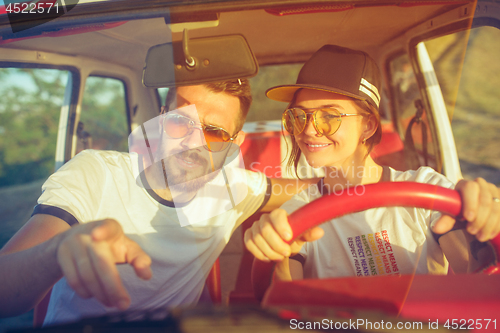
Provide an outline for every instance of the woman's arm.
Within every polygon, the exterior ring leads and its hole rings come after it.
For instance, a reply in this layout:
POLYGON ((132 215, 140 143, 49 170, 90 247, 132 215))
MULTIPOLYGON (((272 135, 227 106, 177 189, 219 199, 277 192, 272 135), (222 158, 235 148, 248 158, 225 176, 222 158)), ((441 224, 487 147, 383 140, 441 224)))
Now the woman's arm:
POLYGON ((500 190, 494 185, 478 177, 475 181, 462 180, 458 182, 455 188, 460 194, 463 202, 462 215, 467 222, 466 231, 459 230, 448 233, 453 228, 456 222, 452 217, 445 215, 441 216, 436 222, 432 228, 435 233, 440 234, 447 234, 440 237, 440 245, 452 268, 455 273, 463 273, 472 272, 481 266, 481 258, 475 259, 470 250, 472 243, 485 242, 497 236, 500 231, 500 203, 497 198, 500 196, 500 190))
POLYGON ((319 178, 303 179, 272 178, 270 178, 272 187, 271 196, 269 200, 265 206, 260 210, 264 212, 269 212, 273 210, 277 209, 287 201, 291 199, 294 195, 300 192, 310 186, 319 182, 319 178))
MULTIPOLYGON (((500 190, 494 185, 478 177, 475 181, 470 181, 462 180, 458 182, 455 188, 461 195, 463 204, 462 211, 463 218, 467 221, 466 229, 469 234, 474 235, 481 242, 485 242, 497 236, 500 232, 500 203, 498 199, 500 196, 500 190)), ((454 226, 456 221, 451 216, 444 215, 433 225, 433 231, 438 234, 443 234, 451 230, 454 226)))
POLYGON ((451 267, 453 272, 457 274, 472 273, 481 267, 481 262, 475 259, 471 252, 472 243, 479 243, 474 236, 469 234, 464 230, 455 230, 444 235, 439 238, 439 244, 451 267))
POLYGON ((274 278, 281 281, 287 281, 303 279, 303 268, 302 263, 297 260, 287 257, 276 264, 274 274, 274 278))

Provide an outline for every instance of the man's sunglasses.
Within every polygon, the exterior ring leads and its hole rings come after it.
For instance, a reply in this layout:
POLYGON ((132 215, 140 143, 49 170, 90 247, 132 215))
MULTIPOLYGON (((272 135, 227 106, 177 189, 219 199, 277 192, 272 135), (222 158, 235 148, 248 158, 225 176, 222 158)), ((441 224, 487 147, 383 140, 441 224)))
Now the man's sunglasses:
POLYGON ((285 110, 282 116, 282 123, 285 129, 292 135, 298 135, 304 131, 309 117, 311 117, 313 125, 317 133, 322 136, 329 136, 334 134, 339 128, 342 121, 342 117, 351 116, 363 116, 363 114, 348 114, 339 112, 337 109, 331 108, 323 108, 305 109, 294 107, 285 110))
POLYGON ((237 136, 237 134, 232 137, 227 131, 222 128, 211 125, 202 124, 197 124, 191 119, 185 116, 175 113, 168 113, 163 116, 162 124, 165 134, 169 137, 175 139, 180 139, 190 135, 195 128, 200 130, 201 139, 206 143, 203 147, 212 152, 219 152, 225 150, 237 136))

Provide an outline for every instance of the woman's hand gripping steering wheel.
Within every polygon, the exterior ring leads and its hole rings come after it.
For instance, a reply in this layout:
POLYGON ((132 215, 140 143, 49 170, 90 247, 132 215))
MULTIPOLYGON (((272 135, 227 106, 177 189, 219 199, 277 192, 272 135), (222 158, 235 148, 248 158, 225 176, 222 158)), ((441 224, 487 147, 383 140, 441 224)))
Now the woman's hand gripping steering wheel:
MULTIPOLYGON (((339 196, 335 194, 324 196, 300 208, 287 218, 293 234, 289 238, 288 244, 293 244, 291 251, 295 253, 294 246, 299 248, 304 241, 320 238, 321 234, 318 230, 313 228, 325 222, 343 215, 373 208, 397 206, 416 207, 440 211, 453 217, 459 217, 462 210, 462 200, 460 195, 457 191, 434 185, 410 182, 389 182, 365 185, 364 192, 361 196, 352 196, 345 192, 339 196), (305 232, 310 233, 305 237, 303 236, 305 232), (303 238, 295 242, 299 237, 303 238)), ((274 264, 269 262, 255 260, 252 269, 252 282, 255 294, 258 299, 262 298, 271 281, 274 264)), ((495 260, 482 271, 488 274, 500 274, 500 267, 497 260, 500 254, 500 234, 489 241, 496 255, 495 260)), ((251 235, 244 234, 248 249, 248 240, 251 239, 251 235)))

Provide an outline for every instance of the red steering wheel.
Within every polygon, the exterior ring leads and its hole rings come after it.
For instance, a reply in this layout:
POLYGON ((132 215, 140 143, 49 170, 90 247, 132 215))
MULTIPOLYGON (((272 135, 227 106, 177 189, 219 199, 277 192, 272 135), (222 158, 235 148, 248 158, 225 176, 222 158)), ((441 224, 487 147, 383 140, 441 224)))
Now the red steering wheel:
MULTIPOLYGON (((386 182, 366 185, 363 193, 358 195, 346 192, 339 194, 332 194, 324 196, 302 207, 290 215, 288 219, 294 235, 294 239, 305 231, 324 222, 346 214, 353 213, 373 208, 401 206, 421 208, 440 211, 454 217, 460 216, 462 206, 461 197, 457 191, 435 185, 412 182, 386 182)), ((260 302, 271 282, 274 263, 267 263, 254 259, 251 278, 255 296, 260 302)), ((494 261, 482 272, 488 274, 500 274, 500 266, 497 259, 500 258, 500 235, 490 241, 496 256, 494 261)))

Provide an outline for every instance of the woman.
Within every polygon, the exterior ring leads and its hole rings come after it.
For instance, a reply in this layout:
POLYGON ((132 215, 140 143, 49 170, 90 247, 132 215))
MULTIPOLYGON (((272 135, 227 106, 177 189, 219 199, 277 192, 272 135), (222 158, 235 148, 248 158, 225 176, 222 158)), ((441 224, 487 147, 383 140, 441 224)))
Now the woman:
MULTIPOLYGON (((271 99, 288 102, 289 106, 283 115, 283 124, 291 135, 293 147, 289 163, 297 168, 299 158, 303 154, 311 167, 325 168, 325 177, 317 184, 297 195, 280 208, 264 216, 245 233, 245 242, 248 249, 260 260, 278 262, 275 276, 285 280, 305 277, 320 278, 326 277, 424 273, 445 274, 448 270, 448 261, 444 258, 456 257, 457 263, 463 261, 453 244, 439 243, 435 234, 442 234, 451 229, 455 222, 451 217, 426 209, 397 207, 372 209, 332 220, 307 232, 289 246, 285 241, 292 238, 290 227, 287 220, 287 214, 323 195, 336 191, 351 190, 357 186, 384 181, 416 181, 458 189, 464 202, 463 215, 468 222, 467 231, 481 241, 492 239, 500 230, 500 210, 499 189, 480 178, 474 182, 461 181, 456 185, 427 166, 414 171, 402 172, 378 165, 370 156, 371 149, 380 141, 381 132, 379 111, 381 80, 377 65, 366 53, 328 44, 314 54, 302 68, 295 85, 278 86, 267 90, 267 96, 271 99)), ((453 267, 457 271, 467 271, 465 267, 453 267)))

